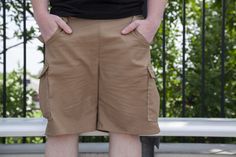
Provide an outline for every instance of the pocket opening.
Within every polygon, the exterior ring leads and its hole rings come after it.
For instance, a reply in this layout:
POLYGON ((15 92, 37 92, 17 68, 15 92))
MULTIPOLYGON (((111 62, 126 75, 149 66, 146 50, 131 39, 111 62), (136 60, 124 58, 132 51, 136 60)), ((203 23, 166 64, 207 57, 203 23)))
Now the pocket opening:
POLYGON ((43 76, 44 76, 46 72, 48 69, 48 65, 45 61, 43 68, 39 74, 37 78, 39 78, 39 79, 43 76))
MULTIPOLYGON (((143 34, 140 33, 137 29, 136 27, 132 32, 133 32, 134 36, 139 40, 141 41, 139 42, 147 46, 150 46, 151 42, 150 44, 143 35, 143 34)), ((144 19, 143 15, 134 15, 132 18, 131 22, 134 22, 132 21, 137 20, 144 19)))
POLYGON ((150 44, 143 35, 143 34, 140 33, 137 29, 136 27, 134 30, 134 32, 139 39, 142 40, 145 45, 150 45, 150 44))
POLYGON ((149 65, 148 67, 148 71, 151 77, 155 79, 156 77, 155 73, 153 69, 152 65, 149 65))
MULTIPOLYGON (((44 41, 43 36, 42 38, 42 34, 41 34, 36 38, 43 43, 48 45, 51 41, 53 41, 55 37, 56 37, 58 33, 62 32, 64 30, 58 25, 57 24, 57 29, 55 31, 50 37, 47 41, 44 41)), ((69 17, 61 17, 62 20, 65 21, 66 24, 70 23, 69 22, 69 17)))

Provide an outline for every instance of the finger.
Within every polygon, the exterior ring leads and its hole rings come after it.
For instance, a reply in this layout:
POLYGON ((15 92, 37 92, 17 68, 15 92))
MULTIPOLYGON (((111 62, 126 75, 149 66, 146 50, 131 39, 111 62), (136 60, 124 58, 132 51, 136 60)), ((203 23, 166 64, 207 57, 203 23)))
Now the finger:
POLYGON ((138 20, 136 20, 132 22, 121 31, 123 33, 121 34, 126 34, 130 32, 136 28, 137 26, 138 28, 139 22, 138 24, 138 20))
POLYGON ((72 29, 70 27, 64 20, 59 17, 58 17, 56 21, 60 28, 61 28, 67 33, 72 33, 72 29))

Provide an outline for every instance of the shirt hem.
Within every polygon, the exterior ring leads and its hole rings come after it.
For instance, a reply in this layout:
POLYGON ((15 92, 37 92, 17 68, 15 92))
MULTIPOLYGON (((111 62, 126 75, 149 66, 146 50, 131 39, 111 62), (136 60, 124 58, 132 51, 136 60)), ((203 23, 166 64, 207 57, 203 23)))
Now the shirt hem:
POLYGON ((144 17, 144 13, 142 11, 128 12, 121 14, 109 14, 103 15, 105 14, 101 15, 97 14, 96 15, 86 14, 79 14, 63 13, 54 11, 50 11, 50 13, 61 17, 66 17, 68 16, 81 18, 92 19, 116 19, 123 18, 136 15, 143 15, 144 17))

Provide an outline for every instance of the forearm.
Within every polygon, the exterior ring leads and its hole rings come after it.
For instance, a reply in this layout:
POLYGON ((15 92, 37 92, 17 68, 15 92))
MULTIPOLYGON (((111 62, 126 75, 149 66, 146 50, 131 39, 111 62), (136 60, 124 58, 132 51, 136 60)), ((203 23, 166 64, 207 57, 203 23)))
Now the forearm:
POLYGON ((34 13, 34 17, 37 22, 38 18, 39 20, 41 16, 45 16, 44 15, 49 13, 48 10, 48 4, 49 0, 31 0, 34 13))
POLYGON ((159 27, 160 24, 162 20, 164 11, 168 4, 168 0, 147 0, 147 17, 146 19, 152 23, 154 27, 159 27))

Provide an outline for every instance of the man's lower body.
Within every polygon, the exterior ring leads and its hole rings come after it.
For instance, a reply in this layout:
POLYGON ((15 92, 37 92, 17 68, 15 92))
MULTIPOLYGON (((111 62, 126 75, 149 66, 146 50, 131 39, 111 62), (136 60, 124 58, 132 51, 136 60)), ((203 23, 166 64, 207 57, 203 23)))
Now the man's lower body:
POLYGON ((159 94, 156 86, 154 70, 151 63, 150 45, 140 33, 136 30, 122 36, 121 30, 131 22, 136 19, 143 19, 142 15, 136 15, 118 19, 100 20, 76 18, 77 17, 61 17, 72 29, 72 34, 66 34, 60 27, 45 44, 45 61, 43 69, 39 76, 40 80, 39 91, 40 105, 43 115, 48 121, 46 131, 47 141, 46 156, 54 156, 53 152, 60 156, 76 156, 78 137, 80 133, 98 130, 110 133, 110 157, 123 156, 136 157, 141 156, 141 147, 139 135, 156 134, 160 132, 157 119, 159 115, 159 94))

